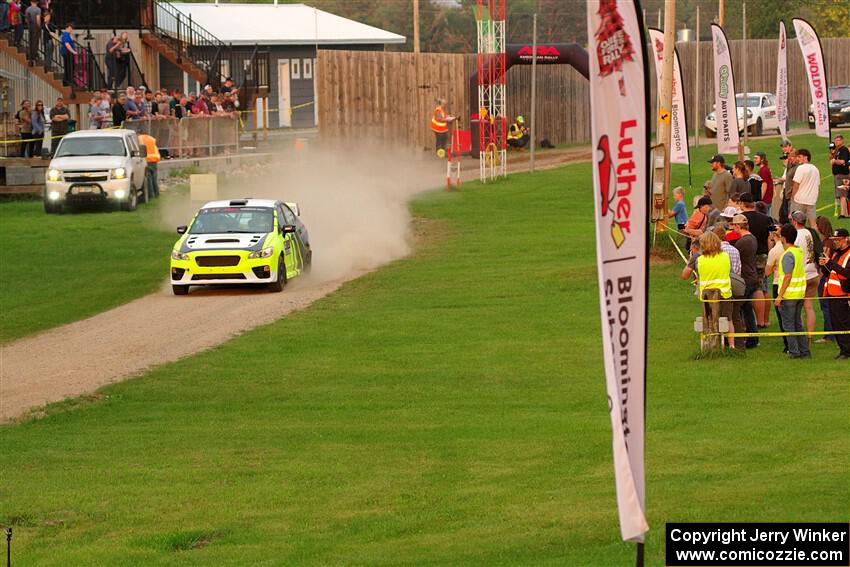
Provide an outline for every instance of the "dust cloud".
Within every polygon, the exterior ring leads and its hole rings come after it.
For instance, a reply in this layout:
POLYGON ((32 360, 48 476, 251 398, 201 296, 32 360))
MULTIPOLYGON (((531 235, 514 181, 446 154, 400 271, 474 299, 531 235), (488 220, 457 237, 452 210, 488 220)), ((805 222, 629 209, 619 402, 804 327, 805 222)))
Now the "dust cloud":
MULTIPOLYGON (((301 217, 309 232, 313 254, 313 269, 309 279, 316 282, 324 282, 340 278, 355 272, 367 271, 404 256, 410 251, 411 220, 407 205, 411 197, 419 192, 437 187, 444 183, 445 163, 421 152, 381 147, 332 147, 313 144, 298 151, 286 148, 271 163, 219 177, 218 194, 221 199, 248 197, 275 199, 298 203, 301 217)), ((162 220, 169 229, 188 222, 199 204, 190 203, 187 196, 173 196, 163 203, 162 220)))

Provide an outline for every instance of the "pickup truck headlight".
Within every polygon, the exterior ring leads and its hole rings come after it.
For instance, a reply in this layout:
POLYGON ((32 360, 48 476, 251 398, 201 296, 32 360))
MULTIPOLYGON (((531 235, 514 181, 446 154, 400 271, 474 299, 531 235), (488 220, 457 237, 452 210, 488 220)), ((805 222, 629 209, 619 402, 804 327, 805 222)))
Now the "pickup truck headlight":
POLYGON ((748 108, 747 112, 746 110, 747 118, 751 118, 753 117, 753 113, 748 108))
POLYGON ((172 250, 171 255, 172 259, 177 260, 188 260, 190 259, 188 255, 180 252, 177 250, 172 250))
POLYGON ((711 121, 714 121, 715 119, 715 114, 716 113, 712 112, 708 114, 707 119, 711 121))
POLYGON ((126 169, 122 167, 121 167, 114 169, 112 172, 112 178, 115 179, 125 179, 126 177, 126 169))
POLYGON ((48 169, 47 177, 49 181, 54 181, 52 182, 60 181, 61 179, 61 171, 57 169, 50 169, 49 171, 48 169))
POLYGON ((247 257, 251 259, 260 258, 266 258, 271 257, 274 251, 274 247, 270 247, 253 252, 247 257))
POLYGON ((840 112, 845 113, 846 113, 850 112, 850 106, 847 106, 840 109, 840 112))

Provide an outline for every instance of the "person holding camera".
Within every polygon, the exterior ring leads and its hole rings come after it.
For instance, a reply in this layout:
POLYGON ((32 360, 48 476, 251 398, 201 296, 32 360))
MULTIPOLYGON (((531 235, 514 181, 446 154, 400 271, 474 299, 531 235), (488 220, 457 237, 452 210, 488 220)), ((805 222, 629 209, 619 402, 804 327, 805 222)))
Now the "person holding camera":
POLYGON ((845 180, 850 179, 850 149, 844 145, 844 140, 842 135, 835 135, 833 143, 829 145, 830 151, 830 161, 835 184, 835 203, 839 218, 846 218, 850 217, 850 211, 848 211, 848 201, 847 186, 845 180))
MULTIPOLYGON (((844 228, 838 228, 832 236, 832 254, 828 256, 825 252, 819 259, 820 268, 828 275, 825 291, 826 295, 831 298, 838 298, 828 300, 832 330, 837 333, 841 331, 850 331, 850 232, 844 228)), ((836 334, 835 339, 839 349, 838 359, 850 360, 850 335, 844 334, 836 334)))

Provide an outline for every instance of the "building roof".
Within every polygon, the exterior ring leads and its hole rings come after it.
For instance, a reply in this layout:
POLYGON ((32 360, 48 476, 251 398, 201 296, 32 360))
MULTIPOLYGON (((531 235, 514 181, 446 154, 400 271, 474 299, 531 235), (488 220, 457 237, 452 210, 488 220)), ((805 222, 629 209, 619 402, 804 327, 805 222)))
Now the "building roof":
POLYGON ((404 43, 407 38, 397 34, 345 18, 303 4, 175 3, 173 5, 223 42, 238 45, 317 45, 387 44, 404 43))

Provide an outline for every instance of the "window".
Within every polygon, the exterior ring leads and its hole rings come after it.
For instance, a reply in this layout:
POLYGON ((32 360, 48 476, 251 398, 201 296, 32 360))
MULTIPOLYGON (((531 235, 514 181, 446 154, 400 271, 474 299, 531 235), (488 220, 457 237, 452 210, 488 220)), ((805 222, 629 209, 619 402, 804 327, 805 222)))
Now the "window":
POLYGON ((300 59, 291 59, 291 79, 301 79, 300 68, 300 59))
POLYGON ((288 206, 284 205, 282 206, 284 219, 286 225, 295 225, 295 216, 288 206))
POLYGON ((312 79, 313 75, 313 63, 312 59, 304 59, 304 63, 303 76, 304 79, 312 79))

